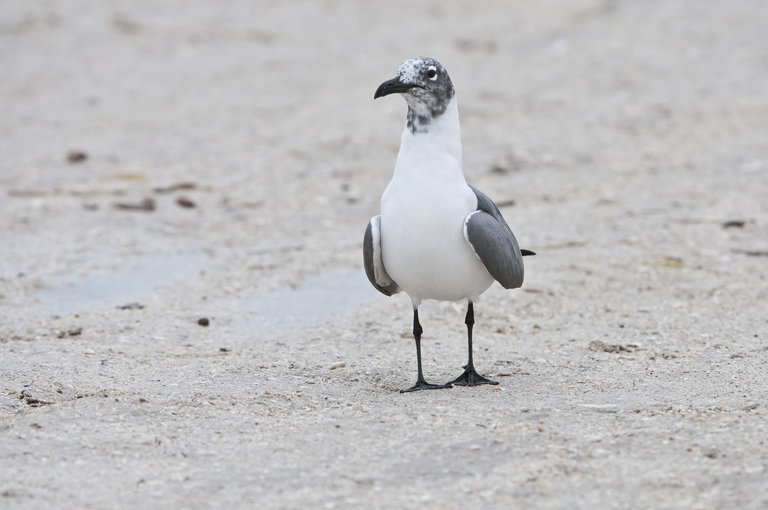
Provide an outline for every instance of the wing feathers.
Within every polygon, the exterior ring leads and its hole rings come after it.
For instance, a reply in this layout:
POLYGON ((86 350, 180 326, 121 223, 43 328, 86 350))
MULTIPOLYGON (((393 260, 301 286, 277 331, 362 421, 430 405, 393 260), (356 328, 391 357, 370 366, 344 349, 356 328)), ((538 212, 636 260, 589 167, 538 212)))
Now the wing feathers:
POLYGON ((381 255, 380 232, 380 216, 375 216, 369 223, 366 229, 364 237, 363 250, 364 266, 366 274, 370 282, 374 287, 385 295, 390 296, 400 291, 398 286, 387 273, 384 267, 381 255))
POLYGON ((514 235, 502 216, 497 206, 483 193, 472 187, 478 199, 478 209, 467 216, 464 226, 464 236, 490 274, 504 287, 509 289, 521 287, 523 282, 524 274, 524 269, 521 251, 514 235))

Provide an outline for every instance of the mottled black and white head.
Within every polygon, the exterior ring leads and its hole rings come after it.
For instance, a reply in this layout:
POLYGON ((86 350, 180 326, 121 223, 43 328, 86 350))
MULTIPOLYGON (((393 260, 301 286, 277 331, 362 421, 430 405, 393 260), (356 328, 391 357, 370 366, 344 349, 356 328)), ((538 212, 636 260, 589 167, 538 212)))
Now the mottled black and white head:
POLYGON ((407 60, 400 64, 396 77, 382 83, 375 92, 373 99, 395 93, 401 93, 409 107, 407 121, 408 128, 414 133, 428 131, 429 125, 433 120, 444 113, 454 95, 454 89, 448 73, 440 63, 432 58, 418 57, 407 60))

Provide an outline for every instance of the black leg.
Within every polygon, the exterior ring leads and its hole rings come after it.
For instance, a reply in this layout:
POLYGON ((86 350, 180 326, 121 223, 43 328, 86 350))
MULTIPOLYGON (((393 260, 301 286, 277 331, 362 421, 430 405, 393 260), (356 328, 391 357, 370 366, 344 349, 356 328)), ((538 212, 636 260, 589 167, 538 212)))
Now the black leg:
POLYGON ((417 354, 417 360, 418 372, 416 384, 408 389, 401 390, 401 393, 429 389, 433 389, 450 388, 452 384, 448 383, 442 385, 427 383, 423 376, 421 353, 421 336, 423 331, 418 318, 418 312, 417 308, 414 308, 413 327, 413 333, 415 341, 417 354))
POLYGON ((467 313, 465 318, 465 322, 468 332, 468 362, 464 367, 464 371, 460 376, 448 383, 463 386, 475 386, 485 384, 497 385, 499 383, 488 379, 478 374, 473 365, 473 354, 472 333, 474 322, 473 302, 469 301, 467 313))

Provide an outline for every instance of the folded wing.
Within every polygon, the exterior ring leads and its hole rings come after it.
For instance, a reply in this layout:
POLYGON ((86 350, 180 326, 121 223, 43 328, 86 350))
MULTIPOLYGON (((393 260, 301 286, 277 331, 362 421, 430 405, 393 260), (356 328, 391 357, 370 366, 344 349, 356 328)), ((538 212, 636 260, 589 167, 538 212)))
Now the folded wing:
POLYGON ((502 216, 498 208, 489 197, 475 188, 470 186, 477 197, 478 203, 478 209, 467 216, 464 225, 464 236, 490 274, 504 287, 508 289, 517 288, 522 286, 524 275, 524 268, 521 251, 513 233, 502 216))
POLYGON ((364 266, 366 274, 370 282, 374 287, 385 295, 390 296, 400 291, 398 286, 387 273, 384 267, 381 254, 380 229, 380 216, 375 216, 370 221, 365 231, 363 249, 364 266))

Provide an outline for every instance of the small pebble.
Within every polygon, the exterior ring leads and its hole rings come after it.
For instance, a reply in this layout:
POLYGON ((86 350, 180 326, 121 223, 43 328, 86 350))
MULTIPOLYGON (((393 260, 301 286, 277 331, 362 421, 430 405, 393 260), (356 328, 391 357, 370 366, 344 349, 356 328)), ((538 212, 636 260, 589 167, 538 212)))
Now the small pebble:
POLYGON ((83 151, 77 150, 73 150, 68 152, 66 158, 68 162, 73 164, 82 162, 88 159, 88 155, 83 151))
POLYGON ((744 220, 729 220, 722 223, 722 227, 726 229, 729 228, 742 228, 746 225, 746 221, 744 220))
POLYGON ((145 307, 144 305, 137 302, 132 302, 117 306, 118 309, 125 310, 144 309, 145 307))
POLYGON ((76 328, 72 328, 68 330, 64 331, 65 330, 61 330, 57 332, 57 337, 59 338, 63 338, 67 336, 73 337, 74 336, 78 336, 82 334, 82 330, 81 326, 76 328))
POLYGON ((210 322, 208 318, 204 317, 203 317, 197 320, 198 325, 205 327, 209 326, 210 322))
POLYGON ((176 203, 180 206, 184 208, 192 208, 196 207, 196 203, 190 199, 186 197, 182 196, 178 196, 176 200, 176 203))
POLYGON ((187 190, 196 189, 197 185, 193 182, 180 182, 168 186, 162 187, 157 187, 153 188, 153 191, 160 194, 169 193, 180 190, 187 190))
POLYGON ((151 211, 155 210, 155 203, 154 199, 150 198, 144 198, 141 202, 135 203, 115 203, 114 207, 121 210, 144 211, 151 211))

